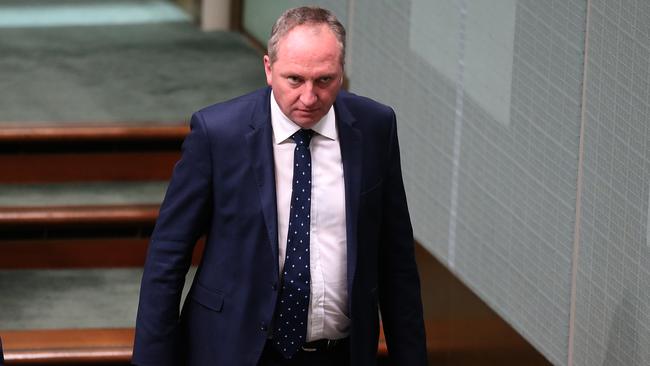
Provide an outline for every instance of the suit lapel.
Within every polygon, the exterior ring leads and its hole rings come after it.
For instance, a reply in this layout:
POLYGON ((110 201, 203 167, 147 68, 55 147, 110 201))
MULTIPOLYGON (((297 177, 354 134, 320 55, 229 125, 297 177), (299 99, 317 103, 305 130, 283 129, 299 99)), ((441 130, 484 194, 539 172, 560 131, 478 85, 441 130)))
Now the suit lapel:
POLYGON ((336 117, 339 135, 344 174, 346 213, 347 264, 347 278, 349 307, 351 312, 352 291, 353 281, 355 273, 357 260, 357 226, 360 197, 362 166, 362 136, 360 130, 354 126, 355 118, 338 97, 335 106, 336 117))
MULTIPOLYGON (((273 149, 273 141, 269 101, 270 93, 268 88, 253 114, 250 125, 251 129, 246 135, 246 139, 251 159, 252 168, 254 172, 263 213, 274 261, 275 274, 279 273, 277 257, 278 259, 277 209, 273 149)), ((338 97, 334 105, 339 135, 344 174, 346 213, 347 269, 347 278, 349 305, 351 310, 353 280, 355 274, 357 258, 357 227, 361 185, 363 140, 360 130, 354 126, 355 118, 338 97)))
POLYGON ((263 100, 261 100, 253 114, 250 125, 251 129, 246 135, 246 139, 249 149, 252 167, 255 175, 260 200, 272 252, 275 271, 275 275, 279 275, 278 262, 277 205, 276 196, 272 130, 269 99, 270 97, 270 88, 267 88, 267 92, 263 94, 263 100))

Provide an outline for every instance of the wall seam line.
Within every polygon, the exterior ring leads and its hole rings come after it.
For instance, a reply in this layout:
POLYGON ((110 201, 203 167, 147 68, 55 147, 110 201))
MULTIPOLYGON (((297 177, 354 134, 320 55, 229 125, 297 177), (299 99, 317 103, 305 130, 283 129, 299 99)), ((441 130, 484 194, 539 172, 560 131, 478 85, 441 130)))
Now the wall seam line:
POLYGON ((577 296, 577 283, 579 252, 581 235, 580 234, 582 211, 581 202, 583 182, 584 148, 584 136, 587 113, 586 112, 587 77, 589 54, 589 36, 592 2, 592 0, 587 0, 586 11, 584 48, 581 108, 578 159, 576 202, 573 248, 571 267, 571 281, 570 304, 569 320, 568 341, 567 366, 573 366, 574 359, 576 306, 577 296))
POLYGON ((347 75, 349 81, 349 73, 345 70, 351 70, 352 60, 352 55, 353 31, 353 22, 355 6, 355 0, 348 0, 347 7, 347 21, 346 28, 347 32, 346 47, 346 56, 347 60, 345 60, 346 65, 345 66, 344 74, 348 74, 347 75))
POLYGON ((450 200, 450 207, 448 233, 448 246, 447 265, 452 271, 455 267, 456 240, 459 178, 460 150, 463 121, 464 80, 465 39, 466 35, 466 26, 467 6, 465 0, 457 0, 459 15, 458 51, 458 66, 456 84, 456 93, 454 125, 453 155, 452 160, 452 174, 450 200))

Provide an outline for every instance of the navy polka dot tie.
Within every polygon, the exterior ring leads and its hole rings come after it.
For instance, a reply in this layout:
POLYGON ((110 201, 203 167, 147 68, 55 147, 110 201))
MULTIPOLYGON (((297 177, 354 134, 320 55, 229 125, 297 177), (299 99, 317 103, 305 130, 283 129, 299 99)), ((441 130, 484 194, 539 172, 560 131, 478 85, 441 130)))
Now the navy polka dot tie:
POLYGON ((292 136, 296 144, 294 153, 292 190, 285 262, 284 262, 282 286, 277 307, 274 334, 273 338, 275 346, 286 359, 291 358, 300 347, 306 342, 307 326, 307 319, 310 289, 310 224, 311 192, 311 157, 309 145, 313 131, 301 129, 292 136))

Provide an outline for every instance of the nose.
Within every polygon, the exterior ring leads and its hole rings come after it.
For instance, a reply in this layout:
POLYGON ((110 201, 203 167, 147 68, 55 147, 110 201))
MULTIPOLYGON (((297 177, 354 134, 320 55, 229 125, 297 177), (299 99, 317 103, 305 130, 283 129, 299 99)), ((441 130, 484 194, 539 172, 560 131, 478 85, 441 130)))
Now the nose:
POLYGON ((314 90, 314 87, 312 83, 305 83, 304 88, 300 95, 300 100, 303 105, 307 107, 308 107, 312 106, 317 102, 318 98, 314 90))

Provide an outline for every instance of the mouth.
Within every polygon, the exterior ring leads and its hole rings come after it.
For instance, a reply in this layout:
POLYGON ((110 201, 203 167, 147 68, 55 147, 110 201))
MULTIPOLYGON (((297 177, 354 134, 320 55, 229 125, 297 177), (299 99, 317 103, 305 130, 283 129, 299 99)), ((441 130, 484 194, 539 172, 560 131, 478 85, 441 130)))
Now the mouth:
POLYGON ((314 114, 318 112, 318 109, 298 109, 297 112, 303 114, 314 114))

